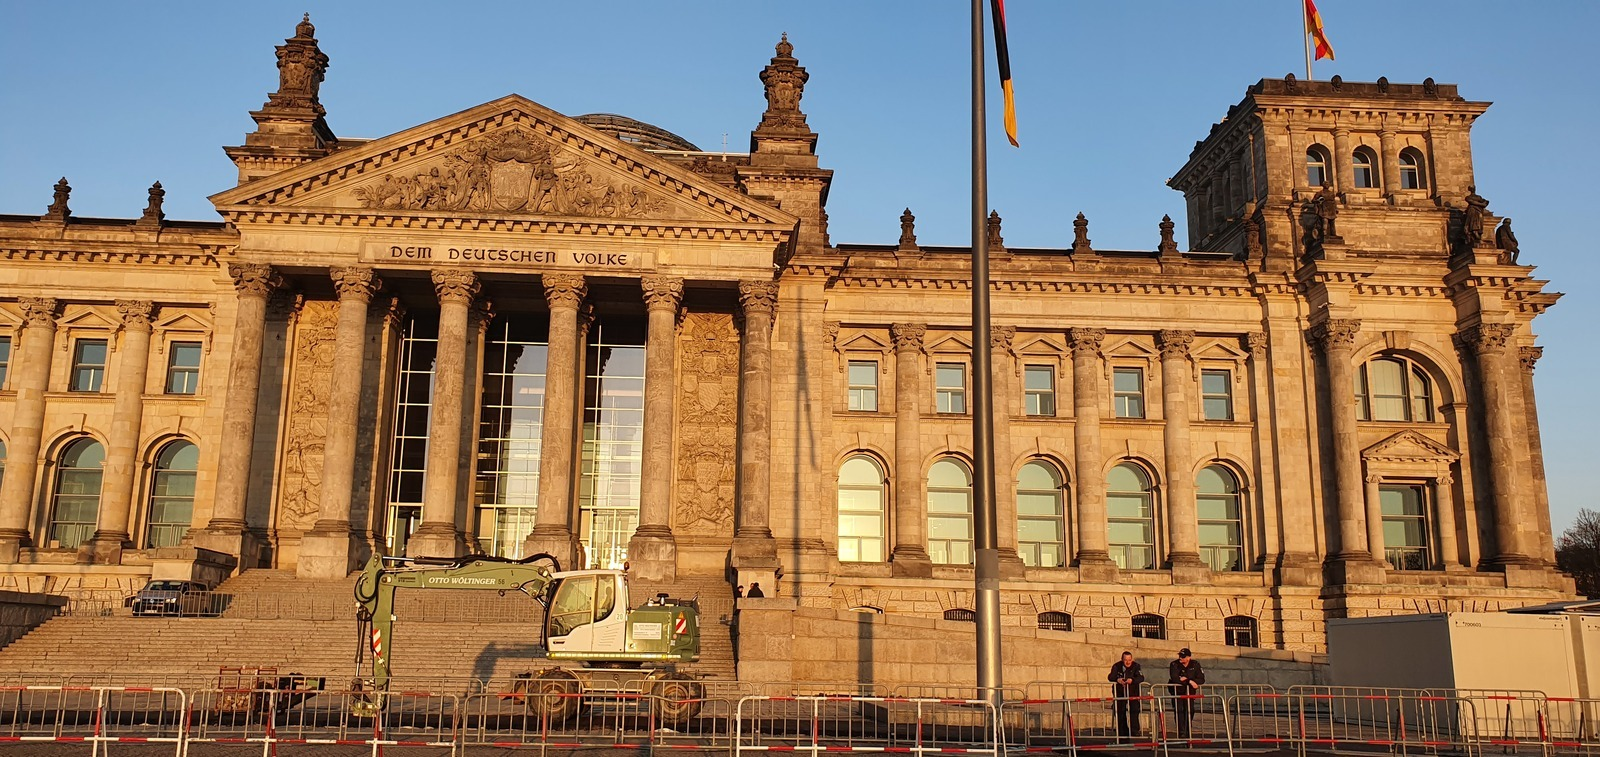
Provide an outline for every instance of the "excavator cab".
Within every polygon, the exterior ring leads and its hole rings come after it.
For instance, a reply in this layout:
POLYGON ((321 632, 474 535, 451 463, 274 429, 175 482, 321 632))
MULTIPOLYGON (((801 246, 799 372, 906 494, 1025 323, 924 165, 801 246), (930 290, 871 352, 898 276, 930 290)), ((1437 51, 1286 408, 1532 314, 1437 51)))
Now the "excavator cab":
POLYGON ((609 571, 577 571, 559 574, 550 595, 545 629, 547 649, 553 653, 569 650, 584 650, 586 656, 593 653, 621 653, 624 648, 628 604, 627 587, 621 574, 609 571))

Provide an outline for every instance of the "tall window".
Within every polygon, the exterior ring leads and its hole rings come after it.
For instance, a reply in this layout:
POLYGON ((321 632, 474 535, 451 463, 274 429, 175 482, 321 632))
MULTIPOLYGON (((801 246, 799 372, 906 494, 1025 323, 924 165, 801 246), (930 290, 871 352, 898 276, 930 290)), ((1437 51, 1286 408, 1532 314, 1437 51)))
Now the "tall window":
POLYGON ((0 483, 3 483, 4 478, 6 454, 6 447, 3 441, 0 441, 0 483))
POLYGON ((1025 415, 1053 417, 1056 413, 1055 380, 1055 371, 1052 365, 1027 365, 1024 370, 1025 415))
POLYGON ((1154 505, 1150 479, 1138 466, 1124 463, 1115 467, 1107 475, 1107 503, 1110 555, 1122 569, 1146 570, 1155 568, 1154 505))
POLYGON ((76 548, 88 540, 94 532, 100 499, 104 457, 104 448, 98 441, 85 438, 72 442, 63 450, 57 471, 54 502, 49 538, 64 548, 76 548))
POLYGON ((961 363, 937 363, 935 371, 936 405, 938 413, 966 413, 966 382, 965 365, 961 363))
POLYGON ((936 564, 969 565, 973 561, 972 544, 972 479, 968 468, 959 461, 947 458, 936 462, 930 470, 928 481, 928 549, 932 562, 936 564))
POLYGON ((1236 571, 1244 569, 1242 512, 1240 487, 1234 475, 1223 466, 1214 465, 1205 468, 1198 474, 1196 484, 1199 542, 1201 559, 1215 571, 1236 571))
POLYGON ((1404 357, 1387 356, 1373 359, 1361 366, 1356 375, 1357 414, 1360 420, 1431 422, 1433 418, 1433 400, 1430 381, 1422 367, 1404 357))
POLYGON ((7 336, 0 336, 0 389, 4 388, 9 366, 11 347, 11 337, 7 336))
POLYGON ((165 392, 171 394, 192 395, 198 393, 198 381, 200 373, 202 346, 200 342, 174 342, 169 346, 167 376, 165 392))
POLYGON ((199 448, 192 443, 180 440, 167 444, 157 456, 152 477, 146 543, 151 548, 177 546, 190 526, 192 519, 199 448))
POLYGON ((1427 508, 1424 487, 1419 484, 1382 484, 1379 489, 1383 526, 1385 557, 1397 570, 1428 570, 1433 567, 1429 556, 1427 508))
POLYGON ((1201 380, 1202 407, 1204 420, 1227 421, 1233 420, 1232 377, 1231 370, 1203 370, 1201 380))
POLYGON ((103 383, 107 361, 108 343, 106 339, 80 339, 75 342, 72 371, 70 377, 69 390, 77 392, 99 392, 103 383))
POLYGON ((1037 614, 1037 627, 1044 630, 1073 631, 1073 617, 1069 613, 1054 611, 1050 611, 1037 614))
POLYGON ((1138 368, 1114 368, 1113 376, 1114 413, 1117 418, 1145 418, 1143 369, 1138 368))
POLYGON ((847 460, 840 468, 838 486, 838 556, 842 562, 882 562, 885 558, 885 510, 886 478, 883 471, 873 459, 865 456, 855 456, 847 460))
POLYGON ((626 560, 629 541, 637 525, 640 494, 640 468, 642 460, 643 402, 645 386, 644 322, 639 319, 601 319, 592 327, 588 351, 582 452, 578 493, 581 536, 591 568, 621 568, 626 560))
POLYGON ((877 399, 879 367, 877 361, 849 361, 847 370, 848 388, 848 410, 872 412, 877 411, 877 399))
POLYGON ((1356 149, 1352 155, 1352 164, 1354 184, 1358 188, 1375 188, 1379 186, 1378 178, 1379 174, 1375 157, 1369 149, 1362 147, 1356 149))
MULTIPOLYGON (((437 351, 437 321, 426 317, 410 317, 405 321, 399 347, 393 438, 391 445, 385 535, 389 555, 404 556, 410 535, 420 523, 430 419, 433 366, 437 351)), ((484 401, 493 395, 485 375, 484 401)), ((500 554, 489 547, 484 547, 486 553, 500 554)))
POLYGON ((1328 161, 1325 153, 1321 148, 1313 146, 1306 151, 1307 184, 1312 187, 1319 187, 1328 182, 1328 161))
POLYGON ((522 557, 524 539, 533 528, 537 511, 547 350, 547 326, 544 318, 519 315, 494 319, 486 333, 479 418, 478 470, 474 493, 478 523, 476 533, 480 548, 488 555, 515 558, 522 557))
POLYGON ((1399 175, 1401 188, 1411 190, 1426 188, 1426 182, 1423 159, 1420 152, 1414 148, 1406 148, 1399 153, 1399 175))
POLYGON ((1226 645, 1237 647, 1259 647, 1258 623, 1254 617, 1237 615, 1224 618, 1224 640, 1226 645))
POLYGON ((1018 476, 1017 489, 1018 546, 1021 558, 1027 567, 1061 567, 1065 565, 1065 528, 1062 478, 1053 465, 1042 461, 1033 461, 1023 466, 1018 476))
POLYGON ((1136 638, 1162 640, 1166 638, 1166 629, 1164 616, 1147 613, 1136 615, 1132 618, 1132 636, 1136 638))

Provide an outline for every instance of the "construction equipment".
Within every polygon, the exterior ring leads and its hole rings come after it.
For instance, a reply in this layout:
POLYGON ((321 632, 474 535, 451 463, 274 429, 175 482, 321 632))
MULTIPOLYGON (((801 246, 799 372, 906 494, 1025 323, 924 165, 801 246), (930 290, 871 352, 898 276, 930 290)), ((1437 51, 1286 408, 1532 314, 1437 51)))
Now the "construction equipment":
POLYGON ((631 608, 627 575, 619 570, 581 570, 561 572, 549 555, 537 555, 520 561, 484 556, 430 559, 385 558, 374 555, 355 584, 359 627, 370 625, 370 633, 358 630, 363 656, 369 645, 372 653, 371 679, 356 682, 369 695, 357 706, 359 715, 380 711, 391 679, 395 594, 398 589, 455 589, 521 592, 544 606, 543 644, 548 660, 581 662, 586 666, 569 669, 553 667, 518 675, 511 696, 522 699, 535 714, 554 720, 566 720, 578 711, 585 691, 617 692, 630 685, 649 697, 656 717, 667 723, 683 722, 697 715, 704 690, 700 683, 675 669, 674 663, 697 661, 699 653, 698 609, 692 601, 673 600, 662 594, 639 607, 631 608), (629 669, 650 666, 647 672, 629 669))

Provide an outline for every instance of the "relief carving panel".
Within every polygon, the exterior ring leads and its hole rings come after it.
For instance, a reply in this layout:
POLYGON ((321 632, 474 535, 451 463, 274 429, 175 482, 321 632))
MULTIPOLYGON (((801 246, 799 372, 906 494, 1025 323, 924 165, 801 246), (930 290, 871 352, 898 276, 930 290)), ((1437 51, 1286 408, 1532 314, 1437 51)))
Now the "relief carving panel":
POLYGON ((680 368, 678 406, 678 461, 675 473, 676 507, 674 531, 680 534, 731 537, 733 529, 733 508, 735 487, 739 364, 739 337, 731 314, 691 312, 684 319, 678 342, 680 368))
POLYGON ((287 414, 284 423, 283 471, 277 522, 278 531, 309 530, 318 517, 325 442, 327 434, 327 409, 332 382, 335 338, 338 319, 338 302, 312 300, 304 302, 298 315, 292 357, 292 369, 286 399, 287 414))

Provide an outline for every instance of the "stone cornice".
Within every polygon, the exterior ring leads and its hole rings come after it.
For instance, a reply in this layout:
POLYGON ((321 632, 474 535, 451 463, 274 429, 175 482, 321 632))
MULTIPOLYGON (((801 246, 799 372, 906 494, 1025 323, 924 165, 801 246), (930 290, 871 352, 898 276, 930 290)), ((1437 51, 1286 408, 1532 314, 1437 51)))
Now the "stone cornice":
POLYGON ((249 225, 391 229, 453 232, 532 233, 648 239, 678 239, 779 244, 789 240, 793 228, 751 224, 716 225, 697 221, 678 222, 646 219, 635 220, 531 217, 517 218, 469 217, 461 214, 390 210, 384 211, 277 208, 220 210, 229 222, 242 226, 249 225))
POLYGON ((218 266, 218 258, 227 248, 220 246, 186 246, 182 249, 155 247, 138 247, 120 250, 51 249, 27 247, 0 246, 0 260, 31 262, 60 262, 85 263, 183 265, 188 266, 197 265, 218 266))

